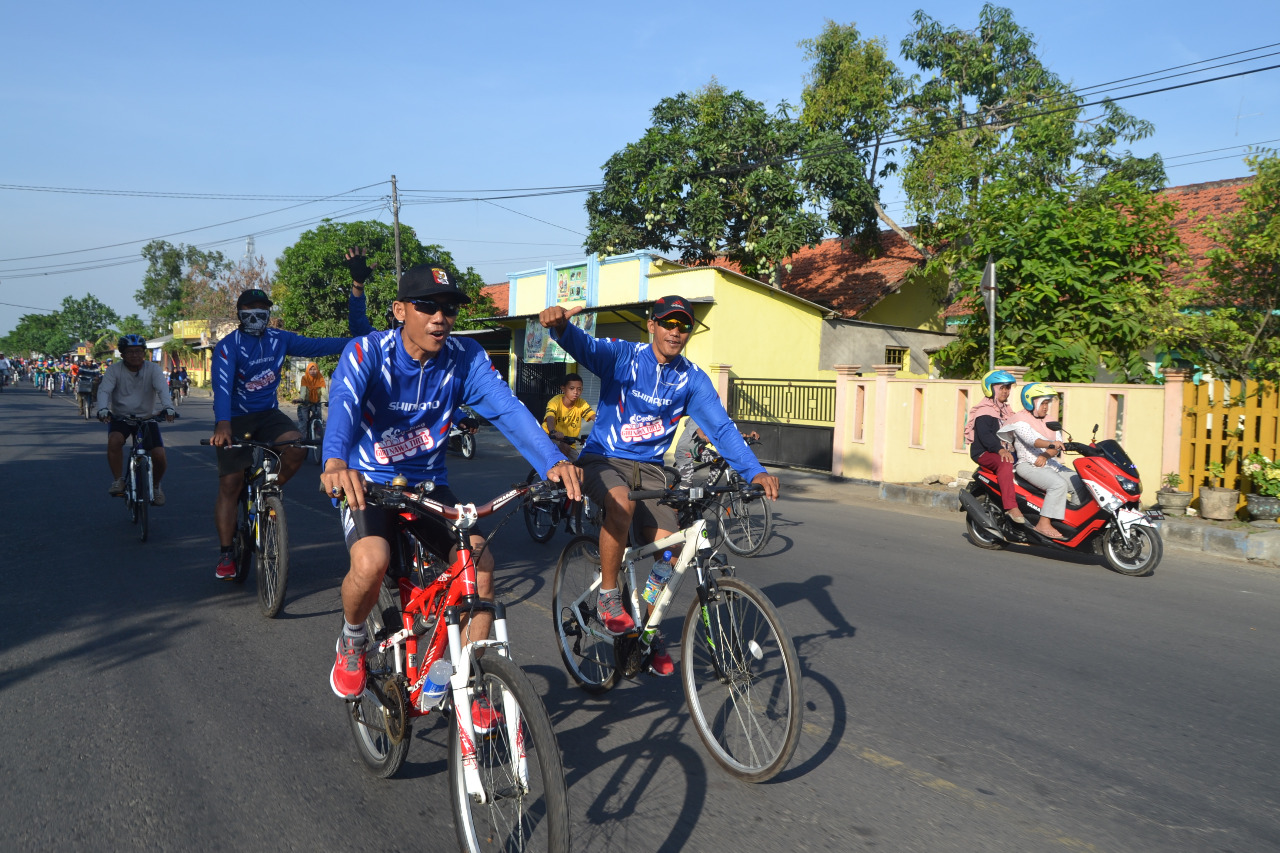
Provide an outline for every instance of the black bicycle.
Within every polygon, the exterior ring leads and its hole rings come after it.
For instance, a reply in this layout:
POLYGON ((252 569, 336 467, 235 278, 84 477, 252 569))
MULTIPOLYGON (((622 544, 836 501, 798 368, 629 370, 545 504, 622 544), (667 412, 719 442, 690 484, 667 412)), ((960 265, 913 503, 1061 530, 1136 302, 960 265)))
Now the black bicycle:
POLYGON ((157 424, 166 417, 162 414, 147 418, 111 415, 111 419, 134 427, 131 437, 132 443, 127 455, 124 471, 126 508, 131 522, 138 526, 140 541, 147 542, 149 535, 149 508, 154 498, 153 464, 150 456, 143 444, 142 434, 149 424, 157 424))
MULTIPOLYGON (((565 521, 565 532, 570 535, 585 534, 598 535, 603 518, 603 509, 584 495, 581 502, 570 500, 562 494, 557 500, 529 500, 523 504, 523 513, 527 531, 536 543, 546 543, 551 539, 561 521, 565 521)), ((542 481, 544 477, 535 469, 531 469, 526 478, 526 485, 532 485, 542 481)), ((584 444, 586 437, 566 437, 559 440, 571 446, 584 444)), ((576 458, 576 454, 570 454, 570 461, 576 458)))
MULTIPOLYGON (((312 448, 311 443, 304 439, 273 443, 241 438, 227 448, 254 448, 253 462, 244 472, 244 480, 237 502, 233 550, 236 573, 233 579, 236 583, 244 583, 251 569, 256 568, 259 605, 264 616, 274 619, 282 607, 289 572, 288 532, 280 488, 277 482, 281 449, 288 447, 312 448)), ((210 439, 202 439, 200 443, 209 447, 210 439)))
POLYGON ((307 403, 298 402, 298 423, 304 439, 313 446, 309 449, 309 456, 317 465, 321 463, 322 448, 325 426, 325 422, 321 413, 321 406, 328 407, 328 402, 307 403))
MULTIPOLYGON (((759 553, 767 543, 772 534, 772 511, 768 500, 752 491, 740 487, 717 493, 717 516, 725 546, 737 556, 753 556, 759 553)), ((711 487, 725 486, 738 487, 748 484, 711 445, 700 441, 695 444, 695 456, 699 461, 689 472, 682 472, 682 480, 689 482, 699 479, 696 475, 702 470, 707 472, 702 484, 711 487)), ((759 440, 745 435, 744 440, 749 446, 759 444, 759 440)))

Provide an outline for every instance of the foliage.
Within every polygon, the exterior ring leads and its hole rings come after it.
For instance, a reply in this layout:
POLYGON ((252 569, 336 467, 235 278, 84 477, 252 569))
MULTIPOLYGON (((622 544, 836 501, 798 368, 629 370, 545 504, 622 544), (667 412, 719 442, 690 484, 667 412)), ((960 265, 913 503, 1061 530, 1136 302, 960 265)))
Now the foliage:
POLYGON ((147 331, 147 323, 138 314, 134 313, 126 316, 118 321, 118 326, 117 330, 119 335, 134 334, 141 334, 145 335, 147 331))
POLYGON ((78 342, 95 340, 119 322, 118 314, 90 293, 79 300, 67 295, 63 300, 59 314, 61 330, 68 336, 78 342))
POLYGON ((773 275, 787 256, 822 238, 823 220, 818 214, 804 209, 804 195, 792 159, 800 150, 804 135, 798 123, 790 119, 785 102, 772 114, 739 91, 729 92, 714 79, 700 90, 662 99, 652 111, 652 124, 640 139, 612 155, 604 165, 604 188, 588 195, 589 234, 583 246, 590 252, 615 255, 644 248, 678 252, 685 262, 707 262, 723 256, 738 264, 744 273, 752 277, 773 275))
POLYGON ((31 353, 47 355, 59 355, 67 350, 70 340, 61 330, 61 319, 59 311, 47 314, 27 314, 21 316, 15 328, 0 340, 0 351, 25 358, 31 353))
POLYGON ((800 176, 813 202, 825 210, 828 230, 870 245, 879 234, 878 218, 893 225, 879 202, 879 182, 897 170, 896 149, 886 143, 894 134, 898 118, 897 110, 911 83, 888 57, 883 39, 863 39, 855 25, 840 25, 829 20, 818 38, 800 42, 812 64, 802 96, 803 108, 800 121, 807 134, 800 176))
POLYGON ((1253 493, 1268 496, 1280 496, 1280 463, 1253 451, 1242 459, 1241 473, 1251 480, 1253 493))
POLYGON ((1280 257, 1280 160, 1275 151, 1258 151, 1245 159, 1256 177, 1241 193, 1242 207, 1234 213, 1219 217, 1207 217, 1200 230, 1219 244, 1207 252, 1208 263, 1190 287, 1164 303, 1157 323, 1162 340, 1171 348, 1209 368, 1215 377, 1230 380, 1253 380, 1273 385, 1280 384, 1280 257))
POLYGON ((1164 475, 1162 481, 1166 491, 1174 491, 1178 490, 1183 481, 1179 473, 1175 471, 1171 471, 1164 475))
POLYGON ((935 356, 935 363, 947 375, 976 376, 986 370, 988 354, 988 316, 978 288, 988 254, 997 260, 996 363, 1028 365, 1027 381, 1095 382, 1100 366, 1125 381, 1154 381, 1143 354, 1153 344, 1154 332, 1146 317, 1152 305, 1164 298, 1164 276, 1169 261, 1180 256, 1181 244, 1173 224, 1174 206, 1129 181, 1108 177, 1101 186, 1106 191, 1091 202, 1074 198, 1070 187, 1033 194, 1000 183, 987 188, 973 212, 968 241, 951 245, 939 257, 953 269, 973 312, 955 340, 935 356))
POLYGON ((150 333, 155 334, 169 334, 173 321, 182 319, 186 282, 193 272, 202 271, 209 276, 216 276, 218 270, 229 262, 217 251, 206 252, 195 247, 181 244, 176 246, 162 240, 154 240, 144 246, 141 253, 148 260, 148 267, 143 279, 142 287, 135 293, 135 302, 150 314, 150 333))
POLYGON ((271 294, 273 282, 262 256, 232 264, 223 265, 216 268, 198 267, 191 270, 185 283, 182 319, 193 320, 208 320, 212 331, 219 325, 237 321, 235 306, 239 295, 246 290, 257 288, 271 294))
MULTIPOLYGON (((344 336, 348 334, 347 314, 351 283, 350 273, 343 262, 347 249, 363 247, 376 273, 366 285, 367 311, 374 328, 387 328, 387 313, 396 296, 394 236, 392 226, 376 221, 359 221, 348 223, 327 222, 301 235, 297 242, 285 249, 279 260, 272 295, 277 315, 283 320, 285 328, 310 336, 344 336)), ((496 310, 491 299, 480 292, 485 283, 472 267, 460 272, 450 253, 439 246, 421 244, 412 228, 401 225, 401 260, 403 269, 427 263, 439 265, 448 271, 473 301, 461 309, 455 329, 484 327, 474 319, 493 316, 496 310)))

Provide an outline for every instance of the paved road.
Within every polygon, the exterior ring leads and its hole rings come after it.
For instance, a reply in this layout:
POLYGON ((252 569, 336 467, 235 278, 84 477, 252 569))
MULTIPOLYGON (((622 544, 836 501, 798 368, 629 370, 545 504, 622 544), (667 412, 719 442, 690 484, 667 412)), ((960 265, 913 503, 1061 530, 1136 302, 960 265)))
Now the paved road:
MULTIPOLYGON (((865 501, 817 479, 785 475, 776 537, 764 556, 741 562, 741 574, 769 592, 792 630, 805 668, 806 732, 791 766, 773 783, 749 787, 726 776, 707 756, 687 720, 677 679, 642 678, 597 701, 569 685, 550 638, 549 584, 559 537, 546 546, 531 545, 518 520, 499 532, 500 593, 509 604, 518 658, 543 691, 564 751, 577 850, 701 851, 1245 851, 1280 850, 1280 655, 1280 573, 1170 552, 1154 577, 1130 580, 1087 561, 1022 552, 987 554, 966 543, 958 519, 865 501)), ((119 502, 107 498, 103 426, 75 420, 71 402, 7 388, 0 398, 0 468, 3 472, 0 647, 0 849, 451 849, 444 728, 420 726, 401 777, 383 782, 364 773, 326 678, 339 621, 338 586, 346 565, 332 509, 316 490, 313 468, 287 488, 294 571, 282 618, 262 620, 251 590, 215 582, 211 510, 215 485, 212 452, 196 443, 212 429, 208 400, 192 400, 166 435, 172 457, 167 506, 154 511, 153 541, 139 544, 119 502)), ((451 459, 455 490, 481 501, 524 474, 524 464, 487 431, 476 460, 451 459)))

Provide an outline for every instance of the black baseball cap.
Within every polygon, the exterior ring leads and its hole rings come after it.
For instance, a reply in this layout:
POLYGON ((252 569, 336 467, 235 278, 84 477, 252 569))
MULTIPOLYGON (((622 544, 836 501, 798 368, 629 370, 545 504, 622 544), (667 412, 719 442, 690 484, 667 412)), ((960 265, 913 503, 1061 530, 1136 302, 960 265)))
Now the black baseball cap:
POLYGON ((269 308, 274 304, 263 290, 254 288, 247 290, 241 293, 237 300, 236 309, 238 311, 242 309, 247 305, 259 303, 265 303, 269 308))
POLYGON ((682 296, 669 295, 658 298, 653 305, 650 319, 659 320, 676 313, 682 313, 686 315, 691 323, 695 320, 692 304, 682 296))
POLYGON ((453 275, 443 267, 434 265, 419 265, 406 270, 402 275, 398 284, 397 301, 410 301, 438 296, 449 296, 461 304, 469 304, 471 300, 455 281, 453 275))

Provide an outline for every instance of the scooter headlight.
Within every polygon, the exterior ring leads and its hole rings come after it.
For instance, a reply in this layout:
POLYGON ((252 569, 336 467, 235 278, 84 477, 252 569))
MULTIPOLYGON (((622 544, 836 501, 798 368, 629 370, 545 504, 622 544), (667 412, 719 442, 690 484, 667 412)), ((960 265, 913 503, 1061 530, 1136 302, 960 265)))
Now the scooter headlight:
POLYGON ((1141 491, 1141 485, 1139 481, 1133 480, 1126 477, 1119 477, 1118 480, 1123 490, 1128 494, 1136 496, 1140 495, 1141 491))

